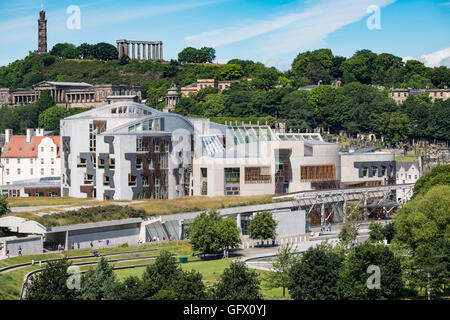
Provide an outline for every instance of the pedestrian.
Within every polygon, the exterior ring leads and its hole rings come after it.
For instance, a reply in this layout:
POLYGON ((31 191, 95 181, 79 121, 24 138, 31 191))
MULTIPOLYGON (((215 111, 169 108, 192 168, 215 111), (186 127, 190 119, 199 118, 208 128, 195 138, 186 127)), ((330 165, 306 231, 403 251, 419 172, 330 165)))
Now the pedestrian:
POLYGON ((90 247, 93 248, 93 243, 94 242, 90 241, 90 247))
POLYGON ((109 240, 106 240, 106 243, 108 247, 109 245, 109 240))
POLYGON ((73 251, 74 249, 74 243, 72 243, 71 248, 73 251))
POLYGON ((78 241, 77 246, 77 248, 80 249, 80 243, 78 241))
POLYGON ((62 246, 60 242, 58 245, 58 251, 61 251, 62 246))
POLYGON ((9 248, 8 250, 7 248, 6 253, 7 258, 9 258, 9 248))
POLYGON ((331 232, 331 223, 329 223, 328 227, 328 231, 331 232))
POLYGON ((22 256, 22 250, 21 246, 19 246, 18 251, 19 256, 22 256))
POLYGON ((226 249, 224 249, 223 254, 223 258, 222 259, 226 258, 226 249))
POLYGON ((159 243, 160 239, 159 236, 157 236, 157 240, 159 243))
POLYGON ((310 236, 312 239, 315 235, 314 231, 311 231, 310 236))

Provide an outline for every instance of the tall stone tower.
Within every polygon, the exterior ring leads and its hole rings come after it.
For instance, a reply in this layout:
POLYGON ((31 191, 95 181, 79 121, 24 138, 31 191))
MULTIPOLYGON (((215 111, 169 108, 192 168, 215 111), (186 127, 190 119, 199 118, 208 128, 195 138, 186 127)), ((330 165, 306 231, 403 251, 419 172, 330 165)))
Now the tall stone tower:
POLYGON ((38 21, 38 53, 47 53, 47 21, 45 18, 45 11, 41 9, 40 13, 40 17, 38 21))

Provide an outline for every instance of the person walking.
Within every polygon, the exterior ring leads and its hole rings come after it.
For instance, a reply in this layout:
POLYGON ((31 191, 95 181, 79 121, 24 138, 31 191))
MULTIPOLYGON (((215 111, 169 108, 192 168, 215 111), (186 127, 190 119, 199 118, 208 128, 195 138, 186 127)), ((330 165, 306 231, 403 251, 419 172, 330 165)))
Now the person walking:
POLYGON ((72 243, 71 248, 73 251, 74 249, 74 243, 72 243))
POLYGON ((331 232, 331 223, 329 223, 328 228, 328 232, 331 232))
POLYGON ((18 251, 19 256, 22 256, 22 250, 21 246, 19 246, 18 251))
POLYGON ((80 243, 78 241, 77 246, 77 248, 80 249, 80 243))
POLYGON ((90 247, 93 248, 93 244, 91 240, 90 243, 90 247))

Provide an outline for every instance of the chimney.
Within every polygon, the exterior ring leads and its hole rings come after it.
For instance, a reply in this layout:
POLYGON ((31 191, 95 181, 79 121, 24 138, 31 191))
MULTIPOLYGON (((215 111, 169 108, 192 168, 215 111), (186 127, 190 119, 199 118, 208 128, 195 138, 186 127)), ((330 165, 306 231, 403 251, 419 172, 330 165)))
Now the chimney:
POLYGON ((10 138, 13 134, 13 130, 11 129, 6 129, 5 132, 5 144, 10 142, 10 138))
POLYGON ((37 128, 36 131, 36 136, 44 136, 44 129, 42 128, 37 128))
POLYGON ((29 143, 31 142, 31 138, 32 138, 34 131, 33 133, 33 129, 27 129, 26 132, 26 142, 29 143))

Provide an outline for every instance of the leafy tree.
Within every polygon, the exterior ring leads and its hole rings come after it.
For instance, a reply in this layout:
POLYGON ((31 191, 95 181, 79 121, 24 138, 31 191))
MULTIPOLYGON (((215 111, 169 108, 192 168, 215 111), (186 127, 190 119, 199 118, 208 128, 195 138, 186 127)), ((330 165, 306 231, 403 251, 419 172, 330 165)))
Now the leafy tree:
POLYGON ((415 198, 404 205, 399 209, 394 219, 395 222, 396 240, 406 244, 414 250, 422 244, 436 241, 441 238, 450 238, 450 212, 448 209, 450 206, 450 186, 446 185, 438 185, 433 187, 424 195, 420 195, 415 198))
POLYGON ((196 217, 193 223, 189 227, 187 231, 187 236, 192 244, 192 248, 203 253, 211 253, 219 249, 234 247, 240 243, 240 231, 237 226, 235 221, 231 218, 222 219, 216 211, 213 210, 208 213, 203 213, 196 217))
POLYGON ((276 233, 277 221, 273 217, 271 212, 267 211, 259 212, 251 219, 248 228, 250 238, 257 240, 262 240, 273 239, 276 237, 276 233))
POLYGON ((90 44, 84 43, 81 44, 81 45, 77 47, 77 52, 79 57, 84 59, 94 55, 94 46, 90 44))
POLYGON ((385 224, 382 230, 384 237, 389 245, 391 242, 395 237, 395 231, 394 222, 390 222, 390 223, 385 224))
POLYGON ((427 273, 430 273, 430 286, 433 295, 440 295, 447 296, 450 290, 449 286, 450 282, 450 238, 442 238, 437 241, 420 245, 415 252, 411 277, 415 285, 426 290, 428 282, 427 273))
POLYGON ((91 268, 83 275, 81 279, 80 298, 84 300, 102 300, 105 296, 107 292, 111 290, 114 286, 116 281, 116 277, 114 273, 113 269, 109 264, 106 258, 102 257, 98 263, 95 269, 91 268))
POLYGON ((323 243, 310 248, 302 254, 301 258, 293 264, 289 272, 289 277, 288 288, 291 296, 297 300, 328 300, 337 299, 339 295, 338 287, 339 273, 342 263, 343 255, 332 249, 331 245, 323 243))
POLYGON ((9 204, 6 196, 1 196, 0 194, 0 216, 10 212, 9 204))
POLYGON ((92 50, 92 54, 96 59, 105 61, 116 60, 118 57, 118 52, 116 47, 112 45, 107 43, 102 42, 93 46, 92 50))
POLYGON ((257 273, 246 266, 244 262, 240 261, 231 263, 229 268, 225 269, 214 289, 214 298, 218 300, 261 300, 262 296, 260 292, 260 280, 257 273))
POLYGON ((289 275, 289 271, 291 267, 298 259, 295 255, 294 249, 292 245, 288 243, 288 244, 279 248, 276 258, 272 263, 272 272, 269 273, 266 280, 266 288, 271 289, 281 287, 283 288, 283 296, 286 297, 285 290, 289 283, 290 280, 289 275))
POLYGON ((386 246, 382 244, 376 244, 368 241, 356 246, 346 257, 340 272, 339 285, 338 283, 341 298, 345 300, 363 300, 386 299, 393 299, 401 297, 404 287, 400 259, 394 255, 392 251, 386 246), (368 283, 373 284, 369 278, 376 275, 368 267, 375 266, 379 268, 380 272, 380 289, 368 287, 368 283))
POLYGON ((173 298, 176 300, 202 300, 207 298, 206 288, 202 281, 202 276, 199 272, 195 270, 189 271, 183 271, 178 279, 174 280, 171 285, 170 289, 173 293, 173 298))
POLYGON ((49 90, 43 90, 37 102, 38 108, 39 108, 39 112, 43 112, 49 108, 55 105, 55 101, 53 99, 49 90))
POLYGON ((351 243, 357 239, 359 227, 364 216, 364 214, 359 207, 355 206, 347 206, 343 214, 343 224, 341 229, 338 235, 340 242, 345 246, 351 243))
POLYGON ((200 49, 197 49, 192 47, 188 47, 184 49, 178 54, 178 61, 181 63, 201 63, 212 62, 215 58, 215 49, 207 47, 204 47, 200 49))
POLYGON ((73 44, 67 43, 59 43, 55 45, 54 45, 51 51, 50 52, 51 55, 53 55, 65 58, 76 58, 78 55, 77 49, 73 44))
POLYGON ((392 113, 383 113, 380 118, 380 129, 381 133, 385 136, 387 141, 388 141, 394 145, 397 145, 401 142, 405 142, 412 133, 412 129, 411 122, 408 116, 401 112, 394 112, 392 113))
MULTIPOLYGON (((333 66, 333 59, 334 57, 331 50, 327 49, 320 49, 311 52, 309 51, 299 54, 294 60, 292 66, 292 70, 295 75, 299 76, 303 76, 313 83, 317 83, 320 79, 325 83, 330 83, 331 79, 330 73, 333 66)), ((339 64, 340 61, 334 60, 335 64, 339 64)))
POLYGON ((343 78, 347 84, 352 77, 358 81, 363 84, 371 84, 375 75, 375 61, 377 58, 377 54, 372 52, 369 50, 361 50, 356 52, 353 56, 346 60, 342 63, 341 68, 344 74, 347 74, 347 79, 343 78))
POLYGON ((315 113, 313 107, 309 104, 308 99, 308 93, 305 91, 294 91, 284 96, 281 103, 280 118, 287 120, 287 126, 294 131, 300 130, 302 132, 309 131, 316 127, 316 122, 315 113))
POLYGON ((370 229, 369 235, 371 240, 378 241, 383 241, 385 238, 383 231, 383 226, 378 222, 372 222, 369 226, 369 231, 370 229))
POLYGON ((108 300, 140 300, 144 299, 145 295, 144 287, 143 285, 143 281, 139 278, 135 276, 129 276, 122 281, 124 282, 116 281, 113 286, 109 287, 105 292, 103 299, 108 300))
POLYGON ((119 64, 122 65, 127 65, 129 63, 130 59, 128 55, 124 54, 123 54, 119 60, 119 64))
POLYGON ((433 187, 439 185, 450 185, 450 164, 445 164, 447 165, 442 165, 436 166, 429 172, 418 179, 414 187, 412 199, 425 194, 433 187))
POLYGON ((156 258, 154 263, 146 267, 142 277, 143 281, 143 285, 145 297, 150 297, 154 295, 161 290, 169 289, 173 281, 179 278, 182 271, 180 267, 176 262, 176 260, 170 252, 166 250, 162 250, 159 256, 156 258))
POLYGON ((228 62, 228 64, 224 66, 221 70, 219 74, 219 77, 224 80, 232 80, 239 79, 243 76, 243 72, 242 68, 240 64, 229 64, 228 62))
POLYGON ((77 298, 77 290, 71 289, 67 285, 67 281, 69 277, 68 269, 71 264, 66 258, 53 261, 49 261, 46 265, 43 271, 34 276, 34 277, 30 283, 25 284, 26 288, 25 300, 73 300, 77 298))

